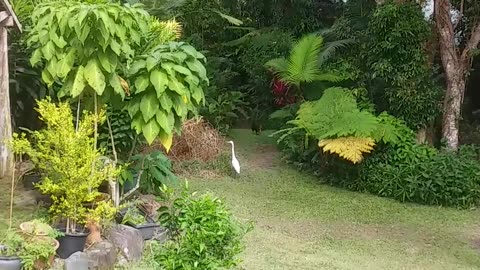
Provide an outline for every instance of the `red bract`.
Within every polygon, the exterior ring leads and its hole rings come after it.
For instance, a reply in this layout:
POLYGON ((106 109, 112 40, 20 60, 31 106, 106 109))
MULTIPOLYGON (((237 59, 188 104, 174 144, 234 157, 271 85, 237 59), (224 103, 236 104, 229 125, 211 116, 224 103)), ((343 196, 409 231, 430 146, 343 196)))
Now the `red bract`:
POLYGON ((274 95, 279 96, 284 96, 288 89, 288 87, 285 83, 280 80, 276 78, 274 78, 273 81, 273 87, 272 91, 274 95))
POLYGON ((274 78, 272 82, 272 93, 274 94, 275 98, 274 97, 274 102, 276 106, 281 107, 286 106, 284 105, 295 103, 295 97, 290 95, 289 94, 289 89, 288 85, 279 79, 278 78, 274 78))

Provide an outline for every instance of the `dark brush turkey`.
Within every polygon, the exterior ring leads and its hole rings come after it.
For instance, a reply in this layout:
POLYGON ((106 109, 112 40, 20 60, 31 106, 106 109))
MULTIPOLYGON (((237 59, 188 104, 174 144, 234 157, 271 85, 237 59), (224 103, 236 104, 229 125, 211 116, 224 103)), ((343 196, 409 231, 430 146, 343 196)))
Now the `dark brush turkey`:
POLYGON ((262 130, 261 124, 260 124, 256 121, 252 121, 251 128, 252 132, 253 132, 257 135, 259 135, 262 130))

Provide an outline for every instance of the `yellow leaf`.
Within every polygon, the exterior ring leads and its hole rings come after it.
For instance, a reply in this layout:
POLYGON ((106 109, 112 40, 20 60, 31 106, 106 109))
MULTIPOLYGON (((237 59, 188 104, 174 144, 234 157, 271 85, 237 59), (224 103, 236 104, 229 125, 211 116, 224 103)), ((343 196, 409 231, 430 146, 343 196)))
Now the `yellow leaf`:
POLYGON ((173 134, 166 134, 165 132, 161 131, 159 134, 159 138, 161 143, 165 148, 167 153, 168 153, 172 145, 173 141, 173 134))
POLYGON ((361 162, 363 159, 363 153, 370 153, 374 149, 375 143, 374 139, 370 138, 343 137, 342 137, 341 138, 321 140, 318 145, 322 148, 324 152, 336 153, 341 157, 355 164, 361 162))
POLYGON ((188 102, 188 100, 186 96, 184 94, 182 97, 184 103, 187 104, 188 102))

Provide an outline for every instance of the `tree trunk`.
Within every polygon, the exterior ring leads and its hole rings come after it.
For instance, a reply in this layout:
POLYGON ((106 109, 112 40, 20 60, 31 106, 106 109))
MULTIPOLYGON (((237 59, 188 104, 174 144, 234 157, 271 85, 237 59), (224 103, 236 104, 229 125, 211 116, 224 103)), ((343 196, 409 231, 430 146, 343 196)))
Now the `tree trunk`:
POLYGON ((455 31, 451 15, 452 7, 450 0, 434 0, 434 8, 436 25, 439 36, 440 53, 444 70, 446 77, 447 87, 444 100, 443 109, 442 138, 446 141, 448 147, 453 150, 457 150, 459 142, 459 124, 461 117, 461 109, 463 102, 467 77, 467 72, 471 64, 471 51, 478 47, 480 40, 480 22, 475 25, 463 51, 457 47, 456 40, 455 31))
POLYGON ((465 90, 465 80, 462 75, 461 77, 452 79, 447 78, 447 90, 444 102, 444 110, 442 126, 442 136, 446 143, 449 148, 453 150, 457 150, 459 145, 459 124, 461 117, 461 107, 463 102, 463 98, 465 90))
POLYGON ((7 146, 7 141, 11 140, 12 136, 11 113, 10 109, 9 86, 8 56, 7 36, 8 34, 6 27, 0 27, 0 178, 6 176, 11 175, 13 166, 13 155, 7 146))

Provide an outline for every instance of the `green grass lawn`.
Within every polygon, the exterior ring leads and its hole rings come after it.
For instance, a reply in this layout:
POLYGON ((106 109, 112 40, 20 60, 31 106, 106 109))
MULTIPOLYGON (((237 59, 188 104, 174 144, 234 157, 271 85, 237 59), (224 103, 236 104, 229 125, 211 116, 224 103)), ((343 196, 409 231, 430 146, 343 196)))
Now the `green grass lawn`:
MULTIPOLYGON (((189 176, 190 187, 201 192, 210 191, 224 198, 236 216, 241 220, 254 222, 256 228, 246 236, 246 249, 242 256, 243 262, 241 269, 256 270, 293 269, 297 270, 320 269, 457 269, 480 269, 480 224, 479 211, 470 211, 406 204, 365 194, 356 193, 319 184, 319 179, 307 173, 301 172, 282 162, 272 140, 265 135, 255 136, 248 130, 233 130, 232 136, 236 144, 237 155, 242 166, 241 178, 235 179, 213 173, 198 173, 196 177, 189 176)), ((4 190, 0 195, 0 234, 8 227, 8 184, 2 184, 0 188, 4 190)), ((14 224, 30 219, 38 213, 33 207, 15 207, 14 224)), ((143 266, 127 268, 147 270, 143 266)))
POLYGON ((476 240, 480 239, 479 212, 406 204, 365 194, 356 193, 320 184, 316 177, 301 172, 282 162, 278 153, 272 145, 272 140, 265 135, 256 136, 251 134, 249 130, 234 130, 231 135, 236 143, 237 155, 242 166, 242 173, 240 178, 219 177, 190 179, 190 184, 195 190, 212 192, 224 198, 238 219, 253 221, 256 228, 246 236, 246 249, 243 255, 243 269, 437 269, 480 269, 480 247, 475 247, 476 240))

